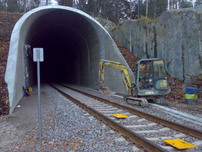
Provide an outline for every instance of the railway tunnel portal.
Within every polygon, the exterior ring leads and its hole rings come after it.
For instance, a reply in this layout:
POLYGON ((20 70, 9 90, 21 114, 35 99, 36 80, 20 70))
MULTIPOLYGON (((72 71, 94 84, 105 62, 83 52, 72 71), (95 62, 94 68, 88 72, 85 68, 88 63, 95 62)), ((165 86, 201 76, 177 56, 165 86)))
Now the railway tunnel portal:
MULTIPOLYGON (((33 48, 44 48, 44 62, 41 62, 41 79, 42 83, 60 81, 92 88, 97 88, 98 82, 98 66, 100 58, 121 62, 128 67, 127 63, 119 51, 116 45, 108 33, 95 19, 83 12, 73 8, 55 5, 50 6, 40 7, 30 11, 22 16, 20 20, 16 24, 12 32, 9 51, 6 73, 5 80, 8 86, 10 111, 11 114, 24 94, 22 87, 24 87, 36 85, 37 77, 36 79, 37 71, 36 64, 33 60, 33 48)), ((117 92, 125 93, 126 91, 122 81, 121 73, 114 69, 106 69, 106 77, 105 82, 110 89, 117 92)), ((129 69, 131 76, 133 72, 129 69)))

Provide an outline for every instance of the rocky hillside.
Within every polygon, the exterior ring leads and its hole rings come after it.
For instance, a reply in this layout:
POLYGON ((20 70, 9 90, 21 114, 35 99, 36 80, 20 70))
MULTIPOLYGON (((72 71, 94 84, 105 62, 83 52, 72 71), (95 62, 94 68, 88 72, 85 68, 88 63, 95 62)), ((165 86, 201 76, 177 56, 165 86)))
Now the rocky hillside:
POLYGON ((5 114, 7 114, 9 110, 7 105, 6 102, 8 99, 8 93, 7 86, 4 80, 5 73, 7 61, 9 47, 9 43, 12 30, 15 24, 22 15, 23 14, 14 14, 4 13, 0 13, 0 115, 5 114))
POLYGON ((202 74, 202 35, 201 28, 202 24, 201 20, 202 16, 202 5, 194 8, 175 10, 167 11, 163 13, 160 17, 155 20, 142 19, 129 21, 125 21, 122 23, 116 26, 111 30, 111 34, 114 39, 118 40, 121 44, 129 49, 130 47, 132 53, 139 58, 150 58, 157 57, 163 59, 165 63, 168 73, 172 76, 180 80, 189 81, 191 77, 196 76, 202 74))

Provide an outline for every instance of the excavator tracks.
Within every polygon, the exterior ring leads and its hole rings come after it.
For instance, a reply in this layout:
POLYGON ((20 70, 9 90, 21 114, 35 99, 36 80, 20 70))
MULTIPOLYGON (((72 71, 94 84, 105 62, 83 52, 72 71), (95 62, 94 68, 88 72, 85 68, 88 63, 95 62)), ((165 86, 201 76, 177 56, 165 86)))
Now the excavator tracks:
POLYGON ((147 99, 143 98, 139 98, 131 96, 127 96, 129 97, 125 97, 127 98, 125 99, 127 103, 133 105, 142 106, 143 107, 148 106, 148 102, 147 99))

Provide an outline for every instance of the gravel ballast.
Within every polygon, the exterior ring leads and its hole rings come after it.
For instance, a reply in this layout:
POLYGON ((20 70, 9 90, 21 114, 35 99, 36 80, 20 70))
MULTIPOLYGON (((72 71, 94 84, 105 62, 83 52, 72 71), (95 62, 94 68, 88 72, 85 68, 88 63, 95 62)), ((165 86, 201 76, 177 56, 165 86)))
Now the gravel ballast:
MULTIPOLYGON (((161 138, 167 139, 174 138, 183 138, 183 140, 184 140, 191 143, 199 142, 200 140, 196 138, 186 135, 182 136, 181 132, 171 129, 168 128, 160 125, 159 128, 155 127, 150 127, 149 131, 145 128, 143 126, 144 130, 140 130, 136 128, 132 129, 135 132, 147 138, 158 138, 159 136, 159 140, 158 143, 161 143, 162 146, 166 146, 168 144, 166 144, 164 143, 161 138), (159 130, 154 130, 154 128, 158 129, 159 130), (180 135, 180 137, 177 137, 177 135, 180 135)), ((116 108, 113 108, 103 103, 102 104, 97 102, 97 100, 94 101, 91 99, 88 99, 88 97, 80 95, 80 94, 65 88, 60 86, 56 86, 56 87, 69 94, 70 92, 70 95, 84 103, 88 106, 90 106, 91 108, 94 107, 96 105, 96 109, 100 112, 110 117, 109 115, 115 113, 117 112, 115 111, 120 111, 120 109, 114 110, 112 110, 116 108), (92 100, 92 101, 90 103, 90 100, 92 100), (111 110, 111 111, 108 109, 113 109, 111 110), (92 104, 94 103, 96 103, 96 104, 92 104), (92 105, 94 106, 91 107, 91 106, 92 105), (98 110, 101 109, 101 111, 98 110), (93 101, 93 103, 91 103, 92 102, 93 101)), ((129 113, 128 112, 129 119, 118 120, 116 119, 115 121, 125 126, 137 125, 143 124, 148 125, 146 124, 151 124, 154 123, 147 120, 142 118, 136 119, 138 117, 135 117, 135 119, 130 119, 129 113)), ((196 146, 198 147, 194 149, 189 149, 189 151, 201 151, 202 145, 202 143, 196 146)), ((170 149, 169 150, 175 151, 170 145, 170 147, 166 147, 170 149)), ((125 110, 125 112, 121 110, 120 114, 121 113, 127 113, 125 110)), ((84 90, 89 90, 85 88, 81 89, 84 90)), ((99 94, 101 92, 94 91, 99 94)), ((112 101, 117 103, 117 100, 112 101)), ((149 112, 149 107, 147 107, 147 108, 149 112)))
POLYGON ((38 131, 37 108, 37 101, 31 101, 37 99, 37 95, 32 95, 26 98, 24 102, 23 101, 18 104, 22 106, 16 109, 12 115, 0 117, 0 134, 2 135, 0 141, 0 151, 58 151, 134 151, 138 148, 130 141, 128 141, 122 137, 122 135, 114 131, 109 127, 105 125, 101 122, 95 118, 90 116, 90 115, 67 99, 60 95, 54 90, 48 86, 44 86, 42 90, 42 142, 39 142, 38 131), (30 104, 34 103, 36 105, 31 105, 25 106, 29 103, 30 104))

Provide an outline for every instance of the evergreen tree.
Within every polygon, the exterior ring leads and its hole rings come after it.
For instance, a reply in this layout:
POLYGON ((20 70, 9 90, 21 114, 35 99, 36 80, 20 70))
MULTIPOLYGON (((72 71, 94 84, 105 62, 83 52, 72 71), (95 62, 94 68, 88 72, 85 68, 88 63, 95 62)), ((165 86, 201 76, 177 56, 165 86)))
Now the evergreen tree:
POLYGON ((68 6, 72 7, 73 5, 73 1, 71 0, 59 0, 59 5, 68 6))
POLYGON ((202 5, 202 1, 200 0, 196 0, 195 5, 195 6, 202 5))
MULTIPOLYGON (((144 0, 130 0, 132 1, 126 0, 81 0, 77 1, 74 2, 78 2, 74 4, 76 8, 81 10, 87 13, 92 16, 96 16, 111 20, 112 21, 117 23, 123 20, 130 19, 131 17, 134 19, 134 18, 138 18, 138 1, 139 3, 139 12, 140 16, 146 16, 146 4, 144 0), (131 15, 131 9, 132 11, 132 16, 131 15)), ((166 11, 168 3, 167 0, 148 0, 148 17, 151 18, 155 18, 159 16, 165 11, 166 11)))
POLYGON ((5 9, 5 7, 3 1, 0 1, 0 11, 4 11, 5 9))
POLYGON ((167 0, 156 0, 156 17, 159 17, 163 12, 167 10, 167 4, 168 6, 167 0))
POLYGON ((193 7, 193 6, 191 2, 186 0, 182 0, 180 4, 180 8, 186 8, 193 7))
POLYGON ((88 0, 88 2, 87 2, 84 0, 83 7, 83 9, 82 10, 92 16, 94 16, 94 0, 88 0))
MULTIPOLYGON (((167 6, 167 0, 149 0, 148 3, 149 1, 148 6, 148 17, 150 18, 154 18, 154 19, 161 15, 165 10, 166 12, 167 6)), ((144 1, 140 0, 139 1, 139 15, 142 16, 146 16, 146 3, 144 1)), ((138 18, 138 0, 136 0, 135 3, 135 8, 133 12, 133 18, 138 18)))
POLYGON ((20 10, 20 4, 18 0, 7 0, 7 4, 8 6, 7 11, 10 12, 19 12, 20 10))

